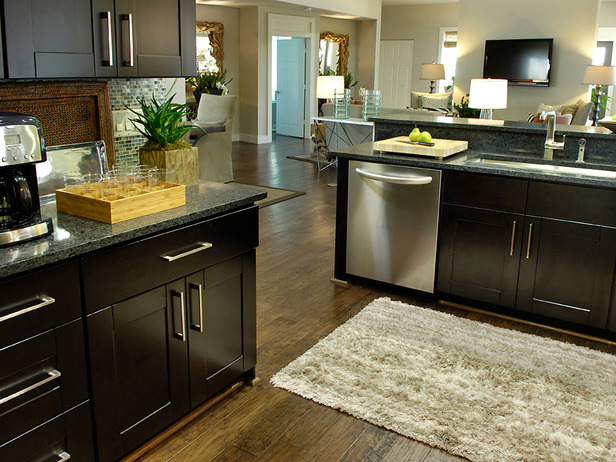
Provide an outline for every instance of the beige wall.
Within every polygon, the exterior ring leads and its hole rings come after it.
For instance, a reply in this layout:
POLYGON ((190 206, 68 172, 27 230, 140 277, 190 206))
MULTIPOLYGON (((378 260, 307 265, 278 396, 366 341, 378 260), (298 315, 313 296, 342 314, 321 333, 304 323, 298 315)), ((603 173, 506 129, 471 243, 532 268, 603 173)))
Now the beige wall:
POLYGON ((600 6, 599 21, 599 27, 612 27, 616 26, 616 2, 610 1, 609 2, 603 1, 600 6))
POLYGON ((508 94, 508 109, 494 111, 494 118, 510 120, 521 120, 536 110, 540 103, 553 104, 573 103, 579 98, 587 99, 587 86, 580 85, 586 65, 590 64, 594 46, 599 0, 557 0, 548 1, 526 0, 460 0, 459 7, 458 56, 454 99, 458 100, 469 91, 471 79, 482 77, 485 39, 538 38, 554 38, 553 63, 549 87, 510 86, 508 94))
POLYGON ((285 3, 300 5, 312 9, 321 9, 325 11, 336 13, 341 13, 358 17, 376 19, 380 19, 381 13, 381 0, 285 0, 285 3))
POLYGON ((458 4, 454 3, 420 5, 410 6, 396 6, 382 7, 382 23, 380 36, 381 40, 414 40, 413 71, 413 79, 411 85, 411 91, 429 91, 429 82, 419 78, 422 63, 430 63, 438 60, 439 32, 439 27, 454 27, 458 25, 458 4))
MULTIPOLYGON (((227 77, 234 79, 228 84, 229 94, 238 95, 240 86, 239 32, 240 28, 239 9, 235 8, 201 5, 198 4, 196 8, 196 15, 197 21, 211 21, 223 23, 224 29, 224 58, 223 65, 227 72, 227 77)), ((240 131, 240 113, 238 105, 234 119, 234 127, 233 129, 234 139, 238 139, 240 131)))

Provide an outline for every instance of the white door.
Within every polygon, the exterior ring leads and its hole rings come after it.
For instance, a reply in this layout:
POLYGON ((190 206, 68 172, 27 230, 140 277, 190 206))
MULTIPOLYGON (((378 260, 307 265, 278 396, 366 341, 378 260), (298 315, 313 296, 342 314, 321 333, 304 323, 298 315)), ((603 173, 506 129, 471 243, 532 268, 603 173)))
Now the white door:
POLYGON ((380 68, 379 77, 381 89, 382 100, 381 107, 398 108, 404 108, 410 105, 410 98, 412 74, 413 62, 413 52, 414 40, 382 40, 380 52, 380 68))
POLYGON ((277 112, 276 119, 276 131, 278 135, 298 137, 304 137, 304 106, 305 84, 304 80, 305 72, 305 38, 291 38, 289 39, 277 39, 277 91, 276 108, 277 112))

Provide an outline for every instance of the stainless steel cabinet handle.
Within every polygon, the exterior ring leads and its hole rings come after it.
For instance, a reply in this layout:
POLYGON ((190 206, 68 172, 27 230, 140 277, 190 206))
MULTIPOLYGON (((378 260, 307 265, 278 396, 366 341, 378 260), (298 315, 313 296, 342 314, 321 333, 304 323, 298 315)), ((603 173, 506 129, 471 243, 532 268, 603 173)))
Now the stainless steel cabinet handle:
POLYGON ((132 14, 123 14, 120 15, 122 35, 122 65, 126 67, 133 67, 134 63, 133 29, 133 25, 132 14))
POLYGON ((35 389, 51 381, 59 378, 62 374, 57 370, 52 370, 46 373, 49 375, 44 379, 36 383, 14 393, 1 399, 0 400, 0 405, 10 401, 35 389))
POLYGON ((357 174, 363 177, 368 178, 374 180, 397 184, 410 185, 418 185, 429 184, 432 180, 431 176, 412 175, 404 176, 397 176, 385 175, 380 173, 367 171, 360 168, 356 168, 355 170, 357 174))
POLYGON ((101 65, 107 67, 113 67, 113 43, 112 39, 111 16, 111 12, 109 11, 100 13, 101 57, 101 65))
POLYGON ((200 332, 203 332, 203 298, 202 300, 203 289, 201 284, 189 283, 189 288, 193 289, 197 289, 198 293, 199 303, 199 320, 198 324, 191 324, 191 328, 200 332))
POLYGON ((513 221, 511 238, 510 249, 510 256, 512 256, 514 252, 514 248, 515 236, 516 230, 517 220, 515 220, 513 221))
POLYGON ((0 322, 2 322, 30 312, 51 304, 55 303, 55 298, 44 296, 40 299, 40 303, 31 306, 15 312, 0 317, 0 322))
POLYGON ((185 299, 184 292, 180 292, 172 291, 172 297, 180 297, 180 321, 181 325, 180 332, 173 332, 175 337, 182 340, 182 342, 186 342, 186 326, 185 303, 185 299))
POLYGON ((526 259, 529 259, 530 257, 531 243, 532 235, 533 225, 531 222, 529 225, 529 232, 527 246, 526 259))
POLYGON ((206 242, 202 242, 204 243, 199 243, 198 247, 182 253, 175 255, 165 255, 160 257, 170 262, 180 259, 193 254, 207 249, 213 246, 213 244, 206 242))
POLYGON ((63 453, 58 454, 59 459, 58 462, 63 462, 68 460, 71 458, 70 454, 66 452, 61 452, 63 453))

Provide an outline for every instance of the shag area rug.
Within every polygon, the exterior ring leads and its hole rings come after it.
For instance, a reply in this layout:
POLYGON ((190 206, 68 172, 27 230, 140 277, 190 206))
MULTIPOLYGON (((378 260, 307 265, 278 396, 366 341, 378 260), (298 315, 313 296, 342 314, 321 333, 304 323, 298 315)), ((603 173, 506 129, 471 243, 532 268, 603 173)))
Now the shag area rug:
POLYGON ((441 449, 474 461, 616 461, 616 356, 563 342, 497 327, 380 297, 274 376, 270 381, 276 386, 441 449))

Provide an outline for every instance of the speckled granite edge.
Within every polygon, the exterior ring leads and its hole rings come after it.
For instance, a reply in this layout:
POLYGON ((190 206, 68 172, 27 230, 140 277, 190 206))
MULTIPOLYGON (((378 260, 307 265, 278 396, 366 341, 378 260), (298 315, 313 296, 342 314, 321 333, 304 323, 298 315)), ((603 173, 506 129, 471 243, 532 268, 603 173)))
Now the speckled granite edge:
POLYGON ((202 183, 198 186, 188 187, 186 191, 186 205, 111 225, 63 213, 56 213, 54 201, 42 205, 42 214, 44 218, 52 217, 55 232, 51 236, 0 249, 0 278, 4 278, 51 264, 76 258, 92 252, 181 227, 212 217, 237 210, 252 205, 255 201, 266 198, 267 192, 234 184, 202 183))
MULTIPOLYGON (((469 150, 453 155, 442 160, 438 160, 434 158, 374 151, 372 141, 364 144, 339 149, 334 154, 340 158, 373 162, 378 162, 406 166, 478 173, 526 179, 538 180, 558 183, 616 189, 616 180, 590 177, 558 174, 549 174, 538 171, 528 171, 502 167, 488 167, 475 164, 466 164, 467 161, 483 157, 487 157, 506 160, 529 161, 528 157, 500 156, 496 154, 479 151, 469 150)), ((560 165, 580 166, 569 162, 556 162, 560 165)), ((594 167, 596 166, 587 164, 586 167, 594 167)), ((601 166, 600 168, 609 168, 609 166, 601 166)), ((538 158, 537 163, 542 161, 538 158)))

